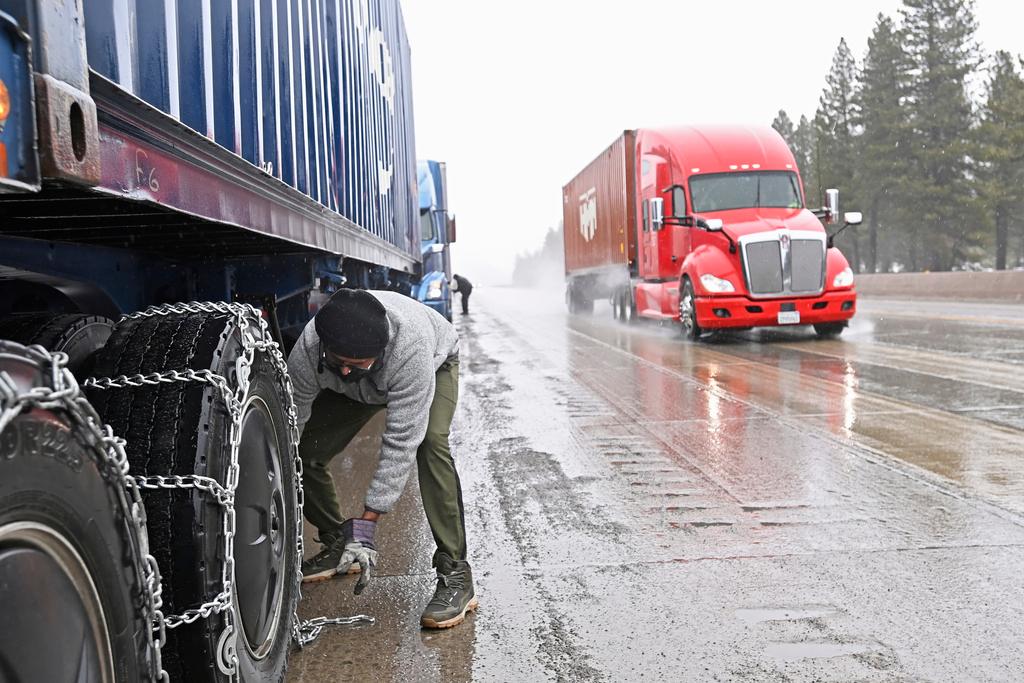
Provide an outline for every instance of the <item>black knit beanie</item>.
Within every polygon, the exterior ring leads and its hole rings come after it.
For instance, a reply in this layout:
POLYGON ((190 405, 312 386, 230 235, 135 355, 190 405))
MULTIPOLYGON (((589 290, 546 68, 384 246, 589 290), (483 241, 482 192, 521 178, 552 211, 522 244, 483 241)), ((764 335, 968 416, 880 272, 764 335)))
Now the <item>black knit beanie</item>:
POLYGON ((323 345, 332 352, 343 357, 357 359, 377 357, 384 351, 388 341, 388 326, 385 308, 377 298, 365 290, 341 289, 334 294, 315 316, 315 329, 323 345))

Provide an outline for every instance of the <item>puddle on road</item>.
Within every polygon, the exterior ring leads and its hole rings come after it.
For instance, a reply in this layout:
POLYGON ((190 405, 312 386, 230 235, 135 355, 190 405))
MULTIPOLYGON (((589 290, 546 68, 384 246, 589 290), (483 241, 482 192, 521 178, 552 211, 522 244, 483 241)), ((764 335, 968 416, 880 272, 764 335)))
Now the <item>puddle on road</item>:
POLYGON ((836 614, 840 611, 834 607, 820 606, 792 608, 752 608, 736 609, 735 616, 740 620, 750 624, 772 621, 786 621, 821 618, 836 614))
POLYGON ((815 658, 819 659, 864 654, 877 649, 875 645, 863 643, 816 643, 809 642, 805 643, 771 643, 766 650, 766 654, 780 662, 789 662, 815 658))

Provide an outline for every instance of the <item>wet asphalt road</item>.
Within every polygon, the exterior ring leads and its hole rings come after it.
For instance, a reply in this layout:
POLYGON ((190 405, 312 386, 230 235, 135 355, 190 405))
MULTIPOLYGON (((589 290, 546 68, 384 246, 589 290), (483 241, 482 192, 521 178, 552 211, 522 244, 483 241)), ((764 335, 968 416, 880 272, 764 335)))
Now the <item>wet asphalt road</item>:
MULTIPOLYGON (((461 394, 451 439, 462 479, 480 610, 459 627, 445 632, 420 631, 417 618, 432 589, 431 543, 414 482, 379 530, 380 574, 361 597, 351 596, 351 577, 306 587, 301 616, 366 613, 378 618, 374 626, 331 630, 290 660, 289 681, 1020 681, 1024 675, 1024 306, 863 300, 852 326, 838 341, 818 341, 807 328, 749 332, 710 343, 686 344, 672 328, 653 325, 620 326, 600 307, 592 318, 569 318, 558 298, 533 291, 479 290, 471 317, 456 319, 462 338, 461 394)), ((334 472, 351 514, 356 512, 373 467, 381 426, 379 419, 335 463, 334 472)), ((307 532, 307 554, 317 548, 307 532)))

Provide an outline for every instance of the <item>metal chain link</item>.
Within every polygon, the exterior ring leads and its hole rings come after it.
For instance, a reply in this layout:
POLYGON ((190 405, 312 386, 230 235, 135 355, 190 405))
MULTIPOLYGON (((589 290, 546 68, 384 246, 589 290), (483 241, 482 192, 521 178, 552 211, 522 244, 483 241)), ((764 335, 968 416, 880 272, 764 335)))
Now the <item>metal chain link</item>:
MULTIPOLYGON (((103 445, 106 458, 100 465, 119 483, 118 492, 138 541, 143 575, 145 611, 153 629, 147 633, 147 641, 158 680, 168 683, 169 677, 162 667, 161 653, 167 630, 222 613, 223 626, 217 658, 222 672, 234 681, 238 675, 233 589, 236 517, 234 503, 239 477, 239 453, 243 407, 248 394, 251 369, 257 352, 262 353, 271 361, 284 391, 290 436, 289 445, 295 469, 296 517, 296 579, 300 578, 303 553, 302 526, 303 491, 297 413, 286 361, 260 312, 250 305, 218 302, 197 302, 151 307, 145 311, 124 316, 121 321, 193 313, 218 313, 232 316, 242 351, 235 363, 236 386, 233 391, 227 379, 209 370, 172 370, 161 373, 89 379, 83 385, 94 389, 134 388, 180 382, 208 384, 217 391, 232 421, 229 433, 230 457, 224 484, 205 476, 130 476, 124 440, 115 436, 108 425, 103 425, 72 374, 66 368, 67 354, 47 352, 39 346, 28 348, 33 361, 49 370, 51 385, 19 393, 14 384, 5 374, 0 374, 0 396, 3 400, 0 416, 0 432, 27 406, 65 409, 79 426, 86 429, 103 445), (223 509, 224 558, 220 592, 211 600, 177 615, 162 614, 162 586, 157 562, 150 553, 141 489, 193 489, 209 494, 223 509)), ((363 615, 331 619, 323 617, 302 621, 292 612, 292 637, 300 649, 317 638, 326 624, 373 623, 373 618, 363 615)))
POLYGON ((108 425, 104 425, 88 400, 82 395, 77 381, 67 368, 68 356, 61 352, 51 353, 39 346, 26 347, 27 358, 49 374, 49 386, 36 387, 26 392, 19 392, 17 386, 7 373, 0 371, 0 433, 27 408, 38 408, 46 410, 60 410, 68 416, 77 428, 87 433, 100 448, 91 451, 99 457, 96 463, 103 477, 115 484, 115 494, 136 542, 129 543, 132 559, 143 581, 141 588, 146 619, 154 626, 146 634, 151 671, 162 683, 169 683, 169 675, 163 670, 161 654, 166 635, 162 610, 162 590, 158 565, 149 551, 145 512, 138 483, 128 475, 129 469, 124 440, 115 436, 108 425))
MULTIPOLYGON (((302 512, 304 501, 297 412, 286 361, 259 310, 248 304, 217 302, 196 302, 156 306, 122 317, 121 322, 152 317, 202 313, 231 315, 241 350, 235 364, 236 385, 233 391, 227 379, 209 370, 171 370, 167 372, 87 379, 83 386, 94 389, 135 388, 173 383, 203 383, 215 389, 229 414, 232 424, 229 432, 230 456, 225 482, 199 475, 131 476, 124 441, 103 424, 67 367, 67 354, 49 352, 41 347, 27 347, 32 360, 44 369, 49 368, 50 385, 19 393, 12 379, 0 372, 0 432, 26 407, 65 410, 79 427, 86 429, 103 446, 105 460, 97 464, 119 485, 116 490, 138 543, 146 617, 153 627, 146 635, 154 673, 162 683, 169 683, 168 673, 163 670, 161 654, 168 630, 222 613, 224 621, 217 658, 222 672, 234 681, 238 676, 233 597, 235 518, 234 498, 238 486, 242 412, 248 394, 250 373, 257 353, 262 353, 273 364, 285 398, 295 478, 296 547, 295 576, 300 578, 303 553, 302 512), (210 495, 223 509, 224 558, 220 592, 211 600, 177 615, 163 615, 162 588, 158 564, 149 551, 145 512, 141 494, 142 490, 194 489, 210 495)), ((294 611, 292 617, 292 637, 299 649, 315 640, 326 625, 350 625, 375 622, 367 615, 333 618, 319 617, 301 622, 294 611)))
MULTIPOLYGON (((216 655, 218 668, 231 680, 236 680, 239 675, 234 602, 234 543, 236 531, 235 495, 239 478, 239 454, 244 405, 248 395, 251 370, 258 350, 272 358, 281 356, 278 346, 270 336, 268 326, 256 308, 245 304, 216 302, 195 302, 150 307, 144 311, 124 316, 120 321, 200 313, 232 316, 234 327, 232 332, 242 348, 235 361, 235 385, 234 390, 226 378, 210 370, 171 370, 163 372, 87 380, 86 387, 98 389, 130 388, 180 382, 208 384, 217 392, 229 416, 229 461, 223 485, 212 478, 195 475, 137 478, 136 483, 147 489, 193 489, 210 494, 222 508, 223 557, 220 590, 214 598, 181 613, 164 617, 164 628, 171 629, 219 614, 223 622, 216 655)), ((301 552, 301 508, 297 507, 297 550, 301 552)), ((285 393, 294 413, 293 400, 288 386, 285 393)), ((297 460, 297 441, 293 437, 291 447, 297 460)), ((275 367, 284 368, 286 377, 287 368, 282 359, 275 367)), ((297 489, 301 488, 301 481, 296 481, 297 489)))
POLYGON ((297 638, 297 644, 301 648, 317 639, 326 625, 356 625, 362 623, 371 624, 375 624, 375 619, 370 616, 360 614, 356 616, 331 618, 323 617, 318 617, 304 621, 303 626, 297 638))
MULTIPOLYGON (((242 350, 235 363, 236 388, 232 390, 226 378, 209 370, 173 370, 157 373, 87 380, 86 386, 98 389, 138 387, 180 382, 196 382, 211 385, 220 396, 231 418, 229 465, 224 485, 211 478, 196 475, 134 477, 135 485, 145 489, 195 489, 211 495, 223 508, 224 561, 222 571, 222 588, 215 598, 181 614, 163 617, 159 632, 221 613, 224 621, 217 660, 223 672, 233 680, 238 673, 233 605, 235 514, 234 500, 239 478, 239 454, 243 408, 248 394, 250 373, 257 353, 261 353, 271 362, 282 385, 289 428, 289 444, 295 472, 296 559, 294 568, 296 579, 300 578, 303 553, 302 511, 304 503, 302 483, 302 463, 298 452, 299 430, 292 384, 285 359, 259 310, 248 304, 216 302, 192 302, 149 307, 144 311, 124 316, 120 321, 198 313, 231 315, 242 350)), ((322 617, 300 622, 296 611, 292 614, 292 637, 299 649, 316 639, 326 624, 373 623, 373 618, 363 615, 333 619, 322 617)))

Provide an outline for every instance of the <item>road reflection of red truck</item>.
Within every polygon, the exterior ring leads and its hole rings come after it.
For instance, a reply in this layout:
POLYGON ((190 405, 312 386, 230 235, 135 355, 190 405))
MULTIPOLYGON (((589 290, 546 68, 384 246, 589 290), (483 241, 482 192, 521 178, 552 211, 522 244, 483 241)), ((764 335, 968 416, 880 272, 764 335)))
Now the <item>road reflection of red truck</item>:
POLYGON ((852 270, 844 256, 831 244, 835 233, 862 220, 859 213, 847 213, 843 225, 830 236, 822 225, 839 223, 838 191, 826 190, 826 208, 807 210, 800 176, 792 153, 778 133, 769 127, 710 126, 628 130, 563 188, 566 287, 567 302, 572 313, 590 312, 596 299, 609 298, 616 318, 629 321, 638 317, 681 321, 684 334, 691 339, 714 330, 811 323, 819 336, 837 336, 857 310, 852 270))

